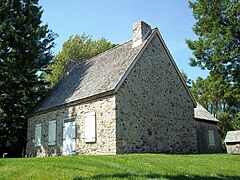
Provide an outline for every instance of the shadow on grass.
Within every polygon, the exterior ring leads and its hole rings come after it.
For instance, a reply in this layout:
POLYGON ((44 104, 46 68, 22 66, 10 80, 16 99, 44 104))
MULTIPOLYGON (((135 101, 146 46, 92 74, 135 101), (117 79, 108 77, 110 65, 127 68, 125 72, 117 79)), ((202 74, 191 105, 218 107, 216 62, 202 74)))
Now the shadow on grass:
POLYGON ((78 176, 73 179, 74 180, 81 180, 100 179, 123 179, 121 178, 130 179, 140 179, 138 178, 145 179, 143 178, 150 179, 159 179, 178 180, 192 179, 203 180, 239 180, 240 178, 239 176, 224 176, 220 175, 216 177, 204 176, 187 176, 181 175, 173 176, 169 175, 151 174, 140 174, 122 173, 118 173, 114 174, 98 174, 94 176, 88 177, 84 177, 78 176))

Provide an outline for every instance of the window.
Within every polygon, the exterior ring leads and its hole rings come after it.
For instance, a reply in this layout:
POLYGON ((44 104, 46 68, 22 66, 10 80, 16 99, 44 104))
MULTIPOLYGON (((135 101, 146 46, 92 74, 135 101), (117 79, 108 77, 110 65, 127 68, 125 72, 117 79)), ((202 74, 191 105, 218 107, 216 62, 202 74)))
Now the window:
POLYGON ((54 121, 49 121, 48 132, 48 145, 55 145, 56 143, 56 120, 52 120, 54 121))
POLYGON ((208 130, 208 135, 209 145, 211 146, 215 146, 215 142, 214 131, 212 130, 208 130))
POLYGON ((96 116, 95 112, 88 112, 90 113, 86 113, 85 116, 84 120, 85 132, 85 142, 96 142, 96 116))
POLYGON ((41 146, 41 142, 42 130, 42 124, 36 124, 35 127, 35 139, 34 143, 35 141, 35 146, 41 146))

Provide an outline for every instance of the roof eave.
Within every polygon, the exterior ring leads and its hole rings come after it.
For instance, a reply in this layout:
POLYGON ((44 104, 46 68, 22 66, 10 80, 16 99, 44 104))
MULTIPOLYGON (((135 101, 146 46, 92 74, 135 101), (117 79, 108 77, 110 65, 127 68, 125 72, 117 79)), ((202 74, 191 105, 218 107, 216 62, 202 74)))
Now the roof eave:
POLYGON ((131 71, 133 67, 134 67, 138 60, 142 55, 145 50, 149 44, 155 36, 156 35, 158 36, 166 52, 178 75, 189 95, 195 107, 197 106, 197 104, 194 99, 181 74, 176 64, 173 59, 173 58, 164 41, 158 29, 156 28, 154 28, 148 39, 145 41, 142 47, 137 54, 133 59, 132 63, 130 65, 123 75, 121 76, 119 80, 116 84, 113 89, 108 91, 91 96, 67 103, 53 107, 35 112, 31 113, 27 116, 28 118, 40 114, 47 112, 50 112, 54 110, 59 109, 63 107, 67 107, 70 106, 84 102, 97 99, 98 98, 109 96, 115 94, 121 86, 131 71))
POLYGON ((218 120, 206 119, 194 117, 195 120, 200 121, 208 122, 215 123, 219 123, 219 121, 218 120))
POLYGON ((68 107, 72 106, 86 102, 92 101, 97 99, 113 95, 115 94, 115 91, 113 90, 108 90, 110 91, 106 91, 102 93, 101 93, 91 96, 85 98, 79 99, 75 101, 70 102, 56 106, 46 109, 41 110, 36 112, 30 113, 28 116, 27 114, 27 118, 29 118, 39 115, 49 112, 50 112, 60 109, 64 107, 68 107))
POLYGON ((224 143, 240 143, 240 140, 234 140, 236 141, 232 140, 233 141, 228 140, 226 140, 228 141, 224 140, 224 143))

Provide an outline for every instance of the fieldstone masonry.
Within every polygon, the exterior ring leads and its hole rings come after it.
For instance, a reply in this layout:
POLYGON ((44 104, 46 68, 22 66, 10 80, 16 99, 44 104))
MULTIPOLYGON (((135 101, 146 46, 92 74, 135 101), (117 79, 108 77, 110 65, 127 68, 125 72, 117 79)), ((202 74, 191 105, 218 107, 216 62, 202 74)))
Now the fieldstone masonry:
POLYGON ((176 70, 171 62, 158 37, 156 35, 140 58, 117 93, 116 98, 117 128, 116 132, 117 142, 117 153, 151 152, 178 153, 192 153, 197 152, 197 141, 194 117, 194 106, 189 95, 184 87, 176 70))
POLYGON ((54 111, 43 114, 29 118, 28 125, 28 132, 27 155, 28 157, 35 156, 41 157, 45 156, 49 156, 62 155, 63 136, 62 132, 63 128, 63 119, 71 117, 75 117, 77 126, 76 127, 77 131, 76 136, 77 136, 76 143, 76 154, 116 154, 116 135, 115 128, 116 124, 115 109, 115 96, 110 96, 104 98, 93 101, 87 103, 83 103, 75 106, 62 108, 54 111), (96 143, 86 143, 83 138, 84 136, 84 113, 95 111, 96 113, 97 140, 96 143), (52 146, 48 146, 48 122, 52 120, 57 120, 57 132, 56 145, 52 146), (42 123, 42 145, 39 147, 35 147, 34 142, 35 124, 39 124, 37 123, 42 123))
POLYGON ((117 91, 113 90, 112 93, 97 97, 93 100, 86 101, 75 105, 66 104, 54 110, 49 109, 45 112, 38 113, 29 118, 28 125, 28 129, 27 156, 49 156, 62 155, 63 139, 63 119, 74 117, 76 121, 76 154, 117 154, 126 153, 153 152, 158 153, 162 152, 167 153, 193 153, 197 152, 197 138, 194 117, 194 104, 181 79, 158 35, 155 30, 151 31, 152 27, 141 21, 133 26, 133 42, 128 42, 133 49, 147 41, 149 42, 146 48, 137 61, 120 87, 117 91), (84 139, 84 114, 90 112, 96 112, 96 142, 92 143, 86 143, 84 139), (53 120, 57 120, 57 132, 56 145, 48 146, 48 123, 53 120), (35 124, 42 123, 42 143, 40 147, 34 147, 35 124), (144 41, 150 34, 151 40, 144 41))
POLYGON ((143 43, 143 41, 151 34, 151 30, 152 31, 150 26, 146 23, 142 21, 140 21, 134 24, 133 25, 133 41, 132 46, 133 48, 143 43))

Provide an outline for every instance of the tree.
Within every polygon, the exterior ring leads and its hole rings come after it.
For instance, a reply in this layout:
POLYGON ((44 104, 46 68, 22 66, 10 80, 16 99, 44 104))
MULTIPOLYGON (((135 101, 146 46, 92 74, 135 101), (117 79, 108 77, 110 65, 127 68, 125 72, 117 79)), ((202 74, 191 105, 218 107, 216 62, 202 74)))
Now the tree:
POLYGON ((41 21, 42 11, 41 7, 38 4, 38 0, 5 0, 0 2, 0 86, 0 142, 1 150, 4 151, 7 143, 8 142, 15 146, 24 147, 26 142, 26 138, 27 120, 26 116, 40 98, 46 91, 47 82, 43 79, 42 74, 47 71, 47 67, 53 57, 51 51, 51 49, 54 45, 53 41, 55 37, 55 34, 49 30, 47 25, 43 25, 41 21))
POLYGON ((51 83, 52 86, 58 82, 62 77, 66 75, 67 70, 67 66, 70 60, 72 60, 78 63, 80 63, 84 62, 88 59, 101 53, 115 46, 115 44, 112 44, 105 39, 106 38, 102 38, 99 40, 94 40, 88 35, 83 34, 82 36, 78 35, 72 36, 65 42, 64 43, 62 49, 56 56, 53 63, 48 67, 52 72, 47 78, 51 83))
POLYGON ((226 82, 221 82, 221 79, 216 77, 210 76, 209 76, 205 79, 198 77, 196 80, 196 82, 192 81, 192 85, 191 89, 190 89, 196 100, 201 104, 207 109, 209 109, 211 113, 215 116, 217 115, 215 114, 219 111, 225 112, 227 108, 226 99, 226 92, 230 91, 227 89, 229 88, 227 84, 223 84, 226 82))
POLYGON ((192 80, 188 78, 188 77, 187 73, 182 70, 181 73, 182 76, 185 82, 189 89, 190 87, 191 89, 191 86, 192 80))
POLYGON ((239 128, 239 117, 237 117, 237 113, 235 107, 235 103, 231 104, 232 94, 232 84, 226 82, 221 80, 220 76, 208 76, 208 77, 204 79, 200 77, 197 78, 195 82, 193 80, 192 82, 192 86, 190 89, 196 101, 197 101, 207 109, 209 110, 212 115, 216 117, 220 120, 219 127, 220 132, 223 138, 225 136, 227 131, 230 130, 235 130, 239 128))
POLYGON ((195 2, 190 2, 190 8, 192 8, 194 17, 198 21, 194 24, 193 30, 198 37, 198 39, 193 41, 187 39, 186 41, 189 47, 193 52, 195 58, 191 58, 191 62, 190 62, 192 66, 198 66, 203 69, 207 68, 210 72, 210 74, 217 74, 221 75, 222 79, 226 79, 239 87, 240 79, 240 5, 239 0, 198 0, 195 2))
POLYGON ((193 30, 198 37, 197 40, 186 40, 186 42, 191 50, 192 50, 195 57, 190 59, 190 66, 197 66, 203 69, 207 69, 210 71, 210 75, 205 79, 197 79, 196 84, 193 83, 192 91, 194 95, 206 108, 210 109, 213 114, 220 119, 220 129, 223 135, 229 130, 237 128, 240 124, 239 118, 238 116, 240 108, 240 5, 239 0, 198 0, 189 4, 193 11, 193 14, 196 20, 193 30))

